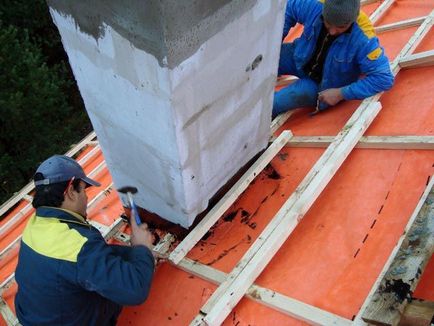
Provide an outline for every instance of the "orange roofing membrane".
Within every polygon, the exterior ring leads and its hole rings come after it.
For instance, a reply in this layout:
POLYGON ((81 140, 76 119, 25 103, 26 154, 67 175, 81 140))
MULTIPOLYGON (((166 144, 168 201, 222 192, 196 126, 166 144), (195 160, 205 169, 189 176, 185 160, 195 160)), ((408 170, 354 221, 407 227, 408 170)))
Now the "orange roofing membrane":
MULTIPOLYGON (((354 149, 322 193, 255 283, 259 285, 348 319, 356 315, 404 229, 434 171, 434 150, 390 150, 354 149)), ((189 253, 187 257, 224 272, 229 273, 306 175, 325 150, 318 148, 301 148, 285 147, 228 210, 210 231, 189 253)), ((217 287, 163 261, 157 268, 150 296, 144 304, 134 307, 126 307, 120 316, 119 325, 139 324, 154 325, 188 325, 217 287)), ((364 135, 434 135, 434 66, 400 71, 393 89, 381 96, 382 110, 364 135)), ((275 135, 289 128, 296 136, 337 135, 361 102, 350 100, 313 117, 308 116, 309 109, 298 109, 275 135)), ((306 325, 304 323, 244 297, 225 321, 223 325, 306 325)), ((89 210, 89 218, 109 226, 124 211, 116 192, 109 187, 112 181, 108 171, 105 167, 94 176, 103 186, 89 190, 89 200, 98 196, 102 189, 109 188, 89 210)), ((427 15, 434 9, 434 0, 398 0, 376 25, 384 24, 427 15)), ((392 61, 418 27, 410 27, 403 30, 386 32, 378 36, 392 61)), ((431 259, 414 294, 416 298, 434 301, 434 260, 431 259)), ((29 210, 0 236, 0 252, 20 235, 27 219, 34 210, 29 210)), ((0 284, 15 270, 18 245, 0 260, 0 284)), ((432 29, 414 53, 434 49, 434 33, 432 29)), ((84 166, 88 174, 104 161, 100 150, 84 166)), ((29 203, 23 200, 0 223, 1 228, 29 203)), ((2 296, 13 310, 14 284, 2 296)), ((378 7, 379 2, 364 7, 368 15, 378 7)), ((93 150, 90 145, 78 158, 93 150)))

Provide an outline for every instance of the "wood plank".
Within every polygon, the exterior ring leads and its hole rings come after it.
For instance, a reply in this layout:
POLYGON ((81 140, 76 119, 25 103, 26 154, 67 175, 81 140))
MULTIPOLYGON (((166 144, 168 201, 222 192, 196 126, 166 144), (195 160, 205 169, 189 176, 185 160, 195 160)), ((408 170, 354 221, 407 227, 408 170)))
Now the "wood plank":
POLYGON ((404 58, 412 54, 412 53, 417 47, 428 33, 433 25, 434 17, 434 9, 426 18, 421 25, 413 35, 395 59, 391 65, 392 72, 396 75, 401 68, 399 62, 404 58))
POLYGON ((20 233, 20 235, 7 245, 0 253, 0 261, 1 261, 7 257, 10 253, 16 250, 17 251, 18 251, 19 245, 22 235, 20 233))
MULTIPOLYGON (((26 195, 33 191, 34 187, 34 183, 30 182, 11 198, 4 203, 0 207, 0 217, 4 214, 22 199, 26 195)), ((92 132, 88 135, 81 141, 65 154, 66 155, 71 157, 84 148, 87 144, 89 142, 96 137, 95 132, 92 132)))
POLYGON ((361 0, 361 6, 367 5, 373 3, 381 1, 379 0, 361 0))
POLYGON ((370 297, 362 318, 365 322, 382 325, 397 325, 408 301, 411 300, 412 295, 427 264, 434 251, 434 176, 431 180, 397 244, 387 262, 387 269, 382 272, 381 277, 375 292, 370 297))
POLYGON ((123 232, 117 232, 113 237, 113 239, 118 240, 116 241, 122 242, 128 244, 130 244, 130 235, 123 232))
POLYGON ((374 24, 380 20, 391 6, 394 4, 395 0, 385 0, 374 12, 370 17, 372 24, 374 24))
POLYGON ((8 326, 15 326, 20 325, 19 321, 18 320, 14 314, 11 309, 2 297, 0 297, 0 312, 4 320, 8 326))
POLYGON ((399 65, 403 68, 414 68, 430 66, 434 64, 434 50, 430 50, 428 51, 427 51, 415 54, 405 57, 400 60, 399 65))
POLYGON ((339 134, 336 139, 323 154, 308 174, 283 206, 229 275, 228 279, 216 290, 201 311, 207 314, 202 320, 211 325, 216 325, 222 322, 241 298, 250 285, 262 271, 293 230, 333 176, 372 121, 381 109, 380 102, 370 103, 370 100, 365 100, 339 134))
POLYGON ((0 285, 0 293, 1 293, 11 286, 12 282, 14 282, 15 278, 15 274, 14 272, 6 278, 0 285))
POLYGON ((99 141, 97 140, 95 141, 89 141, 87 145, 90 146, 94 146, 99 145, 99 141))
MULTIPOLYGON (((261 304, 297 319, 308 323, 312 325, 351 325, 351 321, 339 316, 313 306, 291 298, 266 288, 253 284, 247 291, 245 296, 261 304)), ((225 281, 227 274, 214 268, 194 261, 185 257, 178 265, 173 265, 176 267, 201 278, 214 284, 220 284, 225 281)))
MULTIPOLYGON (((434 150, 434 136, 362 136, 355 147, 365 149, 387 149, 400 150, 404 149, 421 150, 434 150)), ((295 136, 290 139, 286 145, 288 147, 301 147, 324 148, 328 147, 333 142, 335 138, 334 136, 295 136)))
POLYGON ((389 31, 404 29, 409 27, 413 27, 421 25, 426 18, 426 16, 421 16, 423 17, 418 17, 401 21, 395 22, 396 23, 387 24, 375 27, 375 32, 378 34, 389 31))
POLYGON ((292 111, 288 111, 284 113, 279 115, 272 121, 270 129, 270 134, 273 135, 289 118, 294 112, 293 109, 292 111))
POLYGON ((106 240, 110 239, 114 237, 116 233, 118 233, 122 227, 126 225, 126 222, 120 217, 119 217, 109 226, 107 230, 103 230, 105 231, 101 233, 105 240, 106 240))
POLYGON ((249 185, 253 180, 277 154, 292 136, 291 131, 284 131, 276 140, 258 159, 236 183, 222 198, 187 236, 173 251, 168 258, 175 264, 181 261, 181 260, 208 231, 211 227, 221 216, 236 200, 239 196, 249 185))
POLYGON ((167 233, 159 242, 159 243, 154 246, 153 249, 154 256, 159 259, 167 259, 168 257, 170 248, 173 242, 176 240, 174 235, 167 233))
POLYGON ((9 229, 13 227, 16 223, 20 223, 21 219, 25 217, 27 213, 29 213, 33 208, 31 204, 32 203, 27 203, 24 207, 6 222, 0 227, 0 237, 3 237, 5 233, 9 231, 9 229))
POLYGON ((434 321, 434 302, 429 302, 421 300, 413 299, 411 303, 409 303, 406 307, 399 323, 399 326, 428 326, 432 325, 431 321, 434 321))
POLYGON ((22 199, 26 200, 26 201, 31 203, 33 200, 33 196, 26 194, 24 194, 22 199))
POLYGON ((87 211, 89 212, 102 200, 109 195, 112 190, 113 184, 113 182, 112 182, 100 192, 93 198, 89 201, 87 207, 87 211))

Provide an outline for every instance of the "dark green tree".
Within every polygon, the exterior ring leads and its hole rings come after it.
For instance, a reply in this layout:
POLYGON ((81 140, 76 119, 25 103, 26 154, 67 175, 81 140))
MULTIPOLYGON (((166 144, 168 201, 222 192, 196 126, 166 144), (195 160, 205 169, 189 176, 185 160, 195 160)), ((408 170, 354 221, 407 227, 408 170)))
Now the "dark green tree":
POLYGON ((53 154, 66 152, 70 145, 78 141, 90 131, 91 127, 63 50, 58 33, 51 21, 48 9, 44 1, 3 1, 0 5, 0 164, 0 205, 28 182, 39 163, 53 154))
POLYGON ((5 27, 14 26, 19 32, 26 31, 30 40, 41 49, 44 56, 44 60, 47 61, 48 65, 55 64, 67 60, 65 53, 62 46, 58 32, 51 19, 48 7, 45 0, 35 0, 31 1, 21 0, 4 0, 0 2, 0 20, 5 27))

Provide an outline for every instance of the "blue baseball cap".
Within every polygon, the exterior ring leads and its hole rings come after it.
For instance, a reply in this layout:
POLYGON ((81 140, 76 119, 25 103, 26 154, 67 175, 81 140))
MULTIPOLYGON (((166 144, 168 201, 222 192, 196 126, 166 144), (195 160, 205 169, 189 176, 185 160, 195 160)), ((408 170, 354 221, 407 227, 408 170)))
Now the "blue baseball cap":
POLYGON ((41 173, 44 179, 35 181, 35 186, 42 185, 46 185, 69 181, 73 178, 82 180, 87 184, 93 186, 100 186, 101 184, 87 177, 82 167, 73 159, 67 156, 63 155, 54 155, 43 162, 38 168, 36 173, 41 173))

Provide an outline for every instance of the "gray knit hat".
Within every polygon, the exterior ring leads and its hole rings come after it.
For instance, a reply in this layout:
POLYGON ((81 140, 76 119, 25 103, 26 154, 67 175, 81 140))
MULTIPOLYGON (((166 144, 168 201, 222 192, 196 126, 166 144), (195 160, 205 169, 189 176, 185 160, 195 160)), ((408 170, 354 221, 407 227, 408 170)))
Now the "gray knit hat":
POLYGON ((323 9, 323 16, 326 22, 335 26, 343 26, 352 23, 356 21, 359 14, 360 8, 360 0, 326 0, 323 9))

